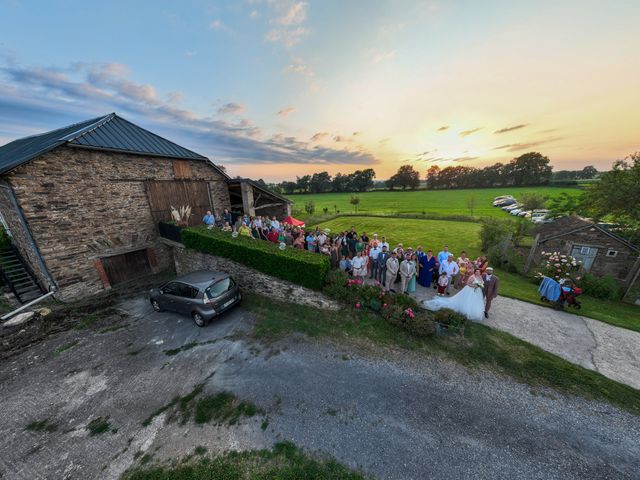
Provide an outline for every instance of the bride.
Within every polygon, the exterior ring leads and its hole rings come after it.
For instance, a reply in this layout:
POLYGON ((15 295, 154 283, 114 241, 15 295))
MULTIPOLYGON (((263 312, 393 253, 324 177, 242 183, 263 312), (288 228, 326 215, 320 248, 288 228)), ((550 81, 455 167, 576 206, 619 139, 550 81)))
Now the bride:
POLYGON ((470 320, 480 321, 483 319, 484 305, 483 289, 484 283, 480 269, 476 268, 473 275, 469 278, 464 288, 453 297, 436 297, 430 300, 424 302, 425 309, 435 311, 446 308, 453 310, 464 315, 470 320))

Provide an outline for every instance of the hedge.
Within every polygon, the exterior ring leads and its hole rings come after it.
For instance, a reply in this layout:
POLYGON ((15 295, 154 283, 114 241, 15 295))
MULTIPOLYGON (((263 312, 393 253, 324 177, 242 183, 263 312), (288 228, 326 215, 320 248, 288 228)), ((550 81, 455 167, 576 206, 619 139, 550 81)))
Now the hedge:
POLYGON ((188 248, 214 255, 227 258, 262 272, 305 287, 318 290, 322 288, 327 274, 330 268, 330 261, 328 256, 289 247, 281 251, 278 246, 270 242, 241 236, 233 237, 230 233, 215 229, 210 230, 203 226, 182 229, 182 243, 188 248))

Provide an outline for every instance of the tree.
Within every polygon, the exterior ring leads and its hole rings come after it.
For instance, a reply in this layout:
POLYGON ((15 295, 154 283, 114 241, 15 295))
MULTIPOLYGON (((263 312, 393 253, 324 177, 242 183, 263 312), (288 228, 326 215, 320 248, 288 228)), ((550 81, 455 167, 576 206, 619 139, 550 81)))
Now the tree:
POLYGON ((426 176, 427 188, 430 189, 436 188, 439 182, 438 181, 439 174, 441 169, 438 165, 433 165, 428 168, 426 176))
POLYGON ((308 215, 312 215, 315 211, 315 202, 311 200, 305 203, 305 210, 308 215))
POLYGON ((350 203, 355 206, 355 211, 357 214, 358 208, 358 206, 360 202, 360 197, 356 195, 352 195, 350 199, 350 203))
POLYGON ((520 200, 522 204, 522 209, 529 211, 533 210, 544 209, 546 202, 546 198, 542 194, 535 192, 526 192, 521 195, 520 200))
POLYGON ((592 179, 597 177, 599 172, 598 171, 595 167, 591 166, 585 166, 578 174, 578 178, 583 179, 592 179))
POLYGON ((398 169, 397 173, 390 178, 387 182, 387 186, 392 189, 396 186, 400 186, 404 190, 407 188, 414 189, 418 188, 420 183, 419 172, 411 165, 403 165, 398 169))
POLYGON ((640 152, 636 152, 623 160, 616 161, 611 170, 602 174, 599 181, 595 182, 587 188, 585 196, 585 206, 593 215, 599 218, 609 216, 615 219, 625 220, 633 222, 640 222, 640 152))
POLYGON ((349 185, 351 191, 363 192, 373 187, 373 178, 375 178, 375 171, 372 169, 366 169, 364 170, 358 170, 354 172, 350 175, 350 180, 349 185))
POLYGON ((320 193, 330 191, 332 188, 332 181, 331 177, 325 170, 324 172, 316 173, 312 175, 309 184, 309 188, 312 193, 320 193))
POLYGON ((548 157, 544 156, 537 152, 530 152, 513 159, 508 165, 508 170, 507 175, 512 179, 514 186, 531 185, 547 184, 551 178, 552 172, 552 168, 549 164, 550 161, 548 157))
POLYGON ((474 216, 474 210, 477 202, 477 198, 475 194, 472 194, 467 197, 467 207, 469 208, 471 217, 472 216, 474 216))
POLYGON ((286 193, 284 194, 293 194, 295 191, 297 187, 297 183, 292 181, 282 181, 280 185, 281 189, 286 193))
POLYGON ((311 175, 306 175, 302 177, 296 177, 297 188, 301 191, 300 192, 304 193, 308 192, 309 188, 309 184, 311 179, 311 175))
POLYGON ((557 197, 551 198, 548 202, 548 208, 550 212, 547 216, 550 218, 556 218, 571 215, 576 215, 585 213, 583 202, 583 196, 570 195, 564 192, 557 197))
POLYGON ((351 179, 349 175, 344 175, 338 172, 334 177, 332 183, 332 190, 335 192, 344 192, 348 191, 350 184, 351 179))

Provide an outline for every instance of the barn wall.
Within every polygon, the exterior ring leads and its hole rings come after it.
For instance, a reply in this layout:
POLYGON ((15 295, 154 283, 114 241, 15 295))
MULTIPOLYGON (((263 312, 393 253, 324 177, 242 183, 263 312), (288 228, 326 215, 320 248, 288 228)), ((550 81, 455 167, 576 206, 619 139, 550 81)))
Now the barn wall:
MULTIPOLYGON (((170 180, 177 178, 172 159, 160 158, 68 147, 61 147, 45 154, 19 167, 5 176, 13 188, 38 246, 51 274, 61 290, 60 297, 64 299, 75 298, 96 293, 105 287, 95 260, 108 256, 149 248, 156 259, 155 270, 161 270, 172 266, 171 252, 158 239, 157 227, 152 217, 144 183, 147 179, 170 180)), ((228 190, 224 176, 204 161, 188 160, 190 168, 181 165, 178 172, 182 180, 188 172, 191 180, 207 180, 214 209, 220 212, 229 206, 228 190)))

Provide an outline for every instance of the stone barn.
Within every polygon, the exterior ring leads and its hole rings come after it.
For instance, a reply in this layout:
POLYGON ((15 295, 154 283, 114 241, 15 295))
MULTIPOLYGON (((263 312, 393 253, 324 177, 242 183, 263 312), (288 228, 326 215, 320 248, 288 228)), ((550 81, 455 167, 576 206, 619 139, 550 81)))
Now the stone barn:
POLYGON ((628 293, 632 291, 640 273, 640 249, 623 238, 610 231, 607 227, 576 216, 567 216, 543 225, 536 229, 534 242, 529 255, 525 269, 529 270, 533 264, 537 264, 541 260, 542 252, 561 252, 566 255, 570 255, 581 261, 584 270, 597 276, 609 275, 618 280, 628 293))
POLYGON ((209 159, 140 127, 113 113, 42 134, 20 139, 0 147, 0 220, 11 241, 0 253, 0 272, 19 300, 25 302, 51 290, 56 290, 55 297, 64 300, 90 295, 116 284, 172 266, 171 251, 159 239, 158 222, 170 219, 170 207, 192 206, 191 224, 200 223, 203 215, 209 209, 219 214, 226 208, 250 214, 260 213, 261 209, 280 217, 290 210, 291 201, 249 180, 233 180, 209 159))

